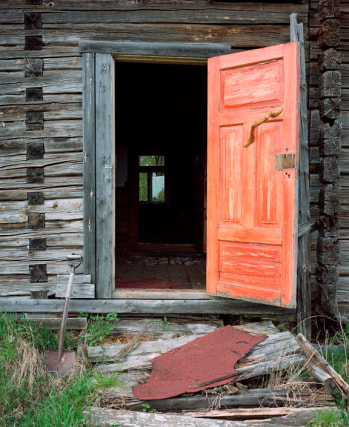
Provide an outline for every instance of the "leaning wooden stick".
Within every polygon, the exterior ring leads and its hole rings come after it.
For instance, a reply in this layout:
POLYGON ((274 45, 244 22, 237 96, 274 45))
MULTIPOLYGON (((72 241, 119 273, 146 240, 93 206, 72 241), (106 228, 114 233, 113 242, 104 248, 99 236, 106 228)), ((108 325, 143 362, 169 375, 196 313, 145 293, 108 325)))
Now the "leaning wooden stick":
POLYGON ((320 368, 332 377, 337 386, 338 390, 340 391, 343 396, 349 397, 349 385, 345 381, 333 368, 319 353, 309 342, 301 333, 296 336, 296 340, 306 355, 309 360, 310 365, 314 365, 320 368))
POLYGON ((130 342, 123 347, 116 356, 115 360, 119 360, 123 359, 127 355, 135 348, 138 346, 140 339, 142 336, 146 331, 148 327, 148 324, 144 324, 146 325, 132 338, 130 342))

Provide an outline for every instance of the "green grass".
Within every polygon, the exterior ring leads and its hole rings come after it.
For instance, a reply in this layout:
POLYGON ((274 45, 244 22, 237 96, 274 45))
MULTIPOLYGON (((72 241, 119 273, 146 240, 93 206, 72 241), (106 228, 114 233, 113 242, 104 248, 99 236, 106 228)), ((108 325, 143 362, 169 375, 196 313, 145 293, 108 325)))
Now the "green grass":
MULTIPOLYGON (((344 323, 339 331, 332 337, 328 339, 328 345, 323 353, 323 356, 342 377, 346 381, 349 383, 348 379, 349 369, 348 371, 349 363, 349 323, 344 323)), ((316 415, 307 425, 309 427, 344 427, 349 426, 349 404, 348 399, 340 396, 339 391, 335 396, 337 407, 340 411, 328 410, 319 411, 316 415)))
POLYGON ((315 416, 307 425, 307 427, 346 427, 348 426, 347 422, 343 419, 342 414, 337 412, 334 410, 329 410, 323 411, 319 410, 319 411, 315 416))
MULTIPOLYGON (((88 425, 83 419, 83 410, 88 407, 94 397, 96 388, 91 373, 85 373, 77 364, 67 378, 59 379, 47 372, 45 365, 44 351, 49 348, 57 349, 58 333, 33 322, 21 322, 17 316, 6 313, 0 313, 0 426, 67 426, 71 427, 88 425)), ((65 343, 65 348, 72 347, 77 344, 68 333, 69 343, 65 343)))
POLYGON ((79 317, 89 317, 87 330, 86 334, 88 345, 95 346, 104 341, 113 331, 115 327, 115 322, 119 321, 118 317, 116 313, 108 313, 106 316, 97 314, 89 316, 87 313, 79 313, 79 317))

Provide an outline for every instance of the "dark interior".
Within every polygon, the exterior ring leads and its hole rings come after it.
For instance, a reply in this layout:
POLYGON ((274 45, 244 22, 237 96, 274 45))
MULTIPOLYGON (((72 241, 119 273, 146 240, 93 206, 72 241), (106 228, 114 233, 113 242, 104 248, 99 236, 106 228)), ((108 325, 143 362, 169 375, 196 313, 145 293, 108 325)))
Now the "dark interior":
POLYGON ((119 250, 133 250, 138 243, 159 243, 194 244, 202 251, 204 227, 204 206, 206 155, 207 103, 207 70, 206 66, 192 65, 116 62, 116 68, 116 211, 116 243, 119 250), (139 156, 160 156, 165 156, 165 193, 164 200, 160 202, 146 201, 139 202, 139 156))

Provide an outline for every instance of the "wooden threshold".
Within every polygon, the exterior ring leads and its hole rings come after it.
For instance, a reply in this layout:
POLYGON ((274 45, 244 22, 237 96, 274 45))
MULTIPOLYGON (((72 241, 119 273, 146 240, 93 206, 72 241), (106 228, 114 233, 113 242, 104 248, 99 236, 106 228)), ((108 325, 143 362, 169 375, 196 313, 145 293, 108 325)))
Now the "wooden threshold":
MULTIPOLYGON (((263 315, 274 316, 285 315, 294 319, 297 311, 288 309, 211 296, 202 291, 189 290, 185 292, 172 291, 173 293, 161 291, 164 295, 168 295, 168 299, 162 299, 158 298, 157 291, 146 291, 142 290, 143 296, 138 295, 139 290, 125 290, 124 296, 122 297, 119 289, 118 293, 120 297, 111 299, 72 299, 70 302, 69 313, 87 312, 92 313, 104 313, 115 312, 119 314, 141 314, 160 315, 160 316, 172 314, 223 314, 253 316, 263 315)), ((10 297, 6 298, 0 298, 0 311, 27 313, 46 313, 63 312, 64 299, 33 299, 29 297, 10 297)))

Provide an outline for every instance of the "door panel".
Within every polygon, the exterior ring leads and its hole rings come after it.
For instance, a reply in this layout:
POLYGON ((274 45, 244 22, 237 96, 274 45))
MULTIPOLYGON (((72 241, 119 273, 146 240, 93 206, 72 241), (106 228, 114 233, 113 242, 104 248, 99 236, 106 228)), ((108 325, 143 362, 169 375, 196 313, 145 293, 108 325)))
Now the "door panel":
POLYGON ((298 159, 299 99, 299 56, 297 42, 213 58, 208 61, 208 208, 207 291, 215 295, 236 298, 287 307, 295 307, 297 239, 296 232, 297 215, 296 168, 298 159))

